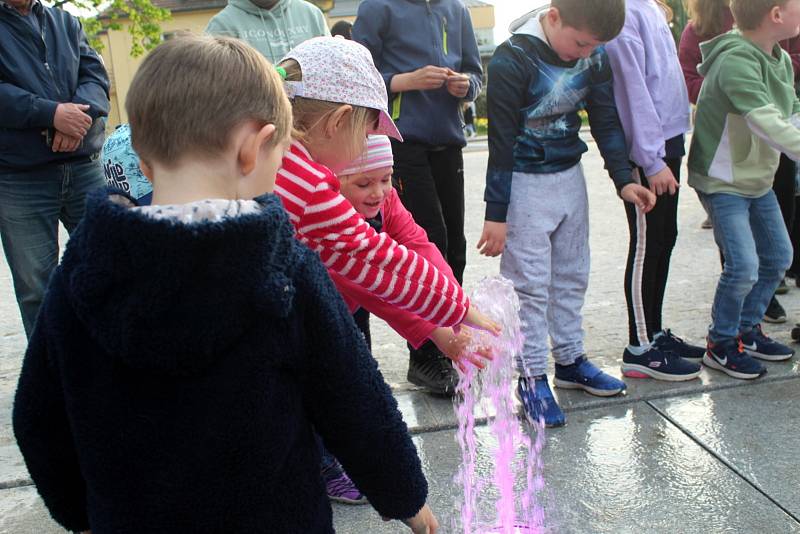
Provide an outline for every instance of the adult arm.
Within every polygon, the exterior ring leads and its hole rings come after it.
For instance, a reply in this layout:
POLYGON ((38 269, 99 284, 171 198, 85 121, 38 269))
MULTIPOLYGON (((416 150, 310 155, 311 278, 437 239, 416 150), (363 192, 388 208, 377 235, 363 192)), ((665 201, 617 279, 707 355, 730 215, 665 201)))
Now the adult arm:
POLYGON ((474 101, 481 92, 483 80, 483 70, 480 58, 480 54, 471 19, 468 9, 463 5, 461 32, 462 45, 461 73, 468 75, 470 79, 469 89, 464 99, 468 101, 474 101))
POLYGON ((85 104, 90 106, 86 113, 91 117, 93 121, 100 117, 107 117, 110 109, 109 92, 109 81, 106 69, 98 54, 90 46, 78 19, 71 19, 77 27, 79 46, 78 86, 72 99, 73 103, 85 104))
POLYGON ((389 102, 393 99, 394 95, 391 89, 392 79, 397 73, 386 70, 382 61, 383 41, 390 22, 389 7, 381 3, 365 0, 359 4, 356 19, 352 29, 352 36, 353 40, 363 45, 371 52, 374 64, 384 79, 389 102))
POLYGON ((56 109, 59 103, 48 99, 42 98, 37 95, 19 87, 8 81, 0 79, 0 127, 15 129, 44 128, 52 128, 56 109))

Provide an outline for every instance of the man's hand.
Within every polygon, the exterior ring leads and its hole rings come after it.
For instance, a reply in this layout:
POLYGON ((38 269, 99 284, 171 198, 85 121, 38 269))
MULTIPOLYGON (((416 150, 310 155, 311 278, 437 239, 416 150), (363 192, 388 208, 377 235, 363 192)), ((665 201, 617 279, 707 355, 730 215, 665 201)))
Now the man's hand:
POLYGON ((52 148, 52 152, 73 152, 78 149, 82 141, 81 138, 72 137, 62 133, 57 130, 53 139, 52 148))
POLYGON ((465 98, 468 92, 470 85, 470 79, 468 75, 462 74, 448 69, 448 76, 446 82, 448 92, 457 98, 465 98))
POLYGON ((55 129, 68 136, 81 139, 85 136, 92 124, 92 118, 84 112, 90 109, 89 105, 69 103, 62 103, 57 106, 54 118, 54 125, 55 129))
POLYGON ((660 171, 652 176, 647 177, 650 187, 650 189, 654 194, 659 195, 669 192, 670 195, 675 195, 680 186, 669 167, 665 167, 660 171))
POLYGON ((431 90, 440 88, 447 82, 449 69, 429 65, 411 72, 394 75, 391 81, 390 88, 392 92, 397 93, 414 90, 431 90))
POLYGON ((647 213, 652 210, 656 202, 656 195, 646 188, 638 184, 631 183, 627 185, 621 190, 620 195, 625 201, 635 204, 639 208, 645 213, 647 213))
POLYGON ((502 223, 489 221, 485 221, 483 231, 476 248, 480 249, 480 254, 491 257, 495 257, 503 252, 505 246, 507 231, 507 223, 502 223))
POLYGON ((465 370, 465 361, 470 363, 479 369, 483 369, 488 361, 490 361, 495 357, 490 347, 479 347, 474 355, 467 350, 472 340, 472 329, 462 326, 457 334, 452 328, 439 327, 434 330, 429 337, 444 355, 455 363, 463 370, 465 370))

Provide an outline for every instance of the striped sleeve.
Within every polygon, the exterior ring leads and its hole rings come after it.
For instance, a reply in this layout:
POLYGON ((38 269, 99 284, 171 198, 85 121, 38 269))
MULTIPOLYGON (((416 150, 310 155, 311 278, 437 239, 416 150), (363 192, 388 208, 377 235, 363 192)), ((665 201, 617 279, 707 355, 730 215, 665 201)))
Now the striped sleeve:
POLYGON ((281 199, 301 241, 319 254, 326 267, 366 289, 388 303, 410 312, 431 323, 445 327, 457 325, 463 320, 469 305, 468 300, 460 286, 451 282, 448 278, 421 256, 399 244, 386 234, 375 232, 339 192, 338 180, 328 169, 313 162, 303 147, 295 143, 285 156, 276 181, 275 192, 281 199))

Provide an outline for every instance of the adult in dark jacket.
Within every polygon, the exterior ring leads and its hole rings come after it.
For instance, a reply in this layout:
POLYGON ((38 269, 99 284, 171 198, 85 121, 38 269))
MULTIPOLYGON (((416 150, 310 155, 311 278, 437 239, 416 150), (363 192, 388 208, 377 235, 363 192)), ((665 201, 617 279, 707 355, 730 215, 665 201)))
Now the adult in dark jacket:
MULTIPOLYGON (((404 139, 403 143, 392 141, 394 156, 394 183, 402 202, 445 257, 459 283, 463 283, 463 274, 466 263, 466 240, 464 234, 464 185, 462 149, 466 144, 461 106, 463 101, 473 101, 482 89, 482 66, 469 12, 461 0, 364 0, 359 6, 357 18, 353 28, 353 38, 370 50, 377 68, 384 77, 392 116, 404 139)), ((408 380, 433 392, 443 394, 453 394, 457 377, 449 361, 430 342, 411 352, 408 380)))
POLYGON ((82 216, 87 192, 103 185, 104 180, 97 156, 103 142, 105 122, 109 109, 109 81, 101 59, 89 46, 78 20, 61 9, 46 7, 37 0, 0 0, 0 159, 0 231, 26 333, 30 336, 50 275, 58 260, 58 225, 59 219, 71 233, 82 216))

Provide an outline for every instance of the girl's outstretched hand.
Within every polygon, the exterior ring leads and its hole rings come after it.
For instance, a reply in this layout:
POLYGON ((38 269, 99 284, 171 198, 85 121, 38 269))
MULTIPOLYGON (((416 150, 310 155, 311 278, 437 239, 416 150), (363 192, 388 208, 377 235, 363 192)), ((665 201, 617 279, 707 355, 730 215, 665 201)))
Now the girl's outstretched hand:
POLYGON ((490 347, 481 347, 474 353, 468 351, 468 347, 472 341, 472 329, 465 327, 460 328, 458 334, 451 328, 445 328, 441 327, 436 329, 431 333, 430 338, 443 354, 450 359, 464 371, 466 370, 465 366, 465 362, 470 363, 479 369, 483 369, 488 361, 490 361, 495 357, 490 347))
POLYGON ((478 311, 474 306, 470 305, 470 306, 461 324, 473 328, 486 331, 497 337, 502 331, 501 326, 478 311))

